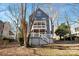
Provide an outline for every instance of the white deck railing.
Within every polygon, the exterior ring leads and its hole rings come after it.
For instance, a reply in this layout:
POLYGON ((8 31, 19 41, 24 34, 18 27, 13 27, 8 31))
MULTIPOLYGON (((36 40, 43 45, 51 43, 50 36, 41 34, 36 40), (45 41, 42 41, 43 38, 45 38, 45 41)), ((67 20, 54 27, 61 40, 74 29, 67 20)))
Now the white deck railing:
POLYGON ((52 34, 45 34, 35 33, 31 33, 31 37, 41 37, 41 35, 44 36, 48 37, 52 37, 52 34))
POLYGON ((33 25, 32 29, 46 29, 48 28, 44 25, 33 25))
POLYGON ((31 33, 31 37, 41 37, 41 35, 45 35, 46 34, 35 33, 31 33))

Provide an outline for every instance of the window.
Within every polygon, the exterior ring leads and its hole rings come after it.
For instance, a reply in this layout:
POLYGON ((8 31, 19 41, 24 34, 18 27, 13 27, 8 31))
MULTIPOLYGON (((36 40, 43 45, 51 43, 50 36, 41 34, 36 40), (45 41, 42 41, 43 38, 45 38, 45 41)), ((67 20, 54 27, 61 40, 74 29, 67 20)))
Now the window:
POLYGON ((35 25, 39 24, 35 22, 34 25, 35 25))
POLYGON ((38 22, 38 25, 41 25, 41 22, 38 22))
POLYGON ((45 22, 42 22, 42 25, 45 25, 45 22))
POLYGON ((47 18, 43 18, 41 19, 45 19, 47 18))
POLYGON ((37 11, 37 16, 41 16, 41 12, 39 11, 37 11))

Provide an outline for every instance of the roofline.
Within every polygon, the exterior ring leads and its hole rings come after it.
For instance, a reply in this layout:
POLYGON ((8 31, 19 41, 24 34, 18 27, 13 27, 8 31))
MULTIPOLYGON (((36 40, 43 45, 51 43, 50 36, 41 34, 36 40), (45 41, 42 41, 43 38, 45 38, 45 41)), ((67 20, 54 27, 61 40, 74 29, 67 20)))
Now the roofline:
POLYGON ((38 8, 34 11, 33 11, 31 15, 28 17, 31 17, 34 13, 35 12, 38 10, 38 9, 48 16, 48 18, 50 17, 46 14, 48 13, 46 13, 40 8, 38 8))

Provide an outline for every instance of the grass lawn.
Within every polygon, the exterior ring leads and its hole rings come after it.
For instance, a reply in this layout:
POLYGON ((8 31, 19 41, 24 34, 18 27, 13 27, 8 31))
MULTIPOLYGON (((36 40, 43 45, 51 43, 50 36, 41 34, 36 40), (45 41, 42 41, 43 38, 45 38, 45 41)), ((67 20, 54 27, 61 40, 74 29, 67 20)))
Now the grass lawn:
POLYGON ((13 48, 8 48, 0 49, 0 55, 4 55, 8 56, 6 55, 15 56, 15 55, 18 56, 78 56, 79 54, 79 50, 61 50, 57 49, 43 48, 29 48, 15 47, 11 47, 13 48))
POLYGON ((79 56, 79 46, 78 48, 79 44, 51 44, 42 48, 27 48, 21 47, 16 43, 8 43, 10 44, 2 45, 0 43, 0 55, 3 56, 79 56), (58 47, 64 46, 64 48, 66 48, 65 47, 69 49, 60 49, 55 47, 58 46, 60 46, 58 47), (77 47, 71 47, 69 48, 65 46, 75 46, 78 45, 77 47))
POLYGON ((45 48, 47 49, 42 48, 40 50, 39 48, 37 52, 39 55, 52 56, 79 56, 79 50, 63 50, 53 49, 49 49, 45 48))

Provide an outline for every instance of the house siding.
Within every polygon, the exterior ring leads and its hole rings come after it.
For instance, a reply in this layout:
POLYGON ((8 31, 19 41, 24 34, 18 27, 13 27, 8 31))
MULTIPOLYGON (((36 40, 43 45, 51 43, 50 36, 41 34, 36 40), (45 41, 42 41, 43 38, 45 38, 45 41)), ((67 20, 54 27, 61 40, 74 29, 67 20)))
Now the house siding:
POLYGON ((9 31, 11 30, 10 26, 11 27, 9 23, 7 22, 5 23, 4 24, 3 35, 3 37, 5 37, 9 38, 9 31))
POLYGON ((1 20, 0 22, 0 36, 2 36, 4 25, 4 24, 1 20))
MULTIPOLYGON (((31 32, 30 40, 29 40, 29 43, 30 45, 42 45, 42 44, 47 44, 50 43, 50 39, 45 39, 45 40, 42 39, 41 35, 47 35, 47 34, 50 34, 49 16, 44 12, 41 9, 38 8, 33 14, 32 13, 29 19, 31 20, 29 21, 29 26, 31 26, 32 22, 34 20, 33 25, 32 25, 32 32, 31 32), (38 23, 40 23, 41 20, 41 23, 44 21, 44 24, 45 22, 47 23, 45 24, 46 28, 41 28, 39 27, 41 24, 37 24, 38 27, 37 28, 34 28, 35 23, 37 21, 38 23), (35 35, 33 35, 34 33, 37 33, 35 35), (40 31, 45 30, 43 32, 40 31), (40 34, 44 32, 44 34, 40 34), (46 43, 45 41, 47 41, 46 43), (39 15, 38 15, 39 14, 39 15), (38 27, 39 27, 39 28, 38 27), (33 33, 33 34, 32 33, 33 33)), ((45 37, 49 37, 49 35, 45 37)), ((43 25, 42 26, 43 26, 43 25)), ((51 41, 52 42, 52 41, 51 41)))

